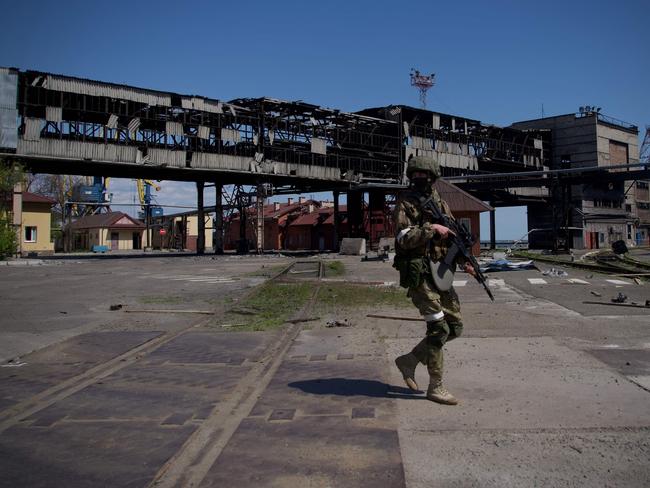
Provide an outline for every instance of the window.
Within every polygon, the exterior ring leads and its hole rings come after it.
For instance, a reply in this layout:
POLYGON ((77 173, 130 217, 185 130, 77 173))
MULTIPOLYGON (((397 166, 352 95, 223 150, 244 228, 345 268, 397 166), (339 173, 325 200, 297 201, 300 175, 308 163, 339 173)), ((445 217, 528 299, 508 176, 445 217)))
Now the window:
POLYGON ((28 226, 26 227, 25 228, 25 242, 36 242, 37 238, 37 227, 33 226, 28 226))

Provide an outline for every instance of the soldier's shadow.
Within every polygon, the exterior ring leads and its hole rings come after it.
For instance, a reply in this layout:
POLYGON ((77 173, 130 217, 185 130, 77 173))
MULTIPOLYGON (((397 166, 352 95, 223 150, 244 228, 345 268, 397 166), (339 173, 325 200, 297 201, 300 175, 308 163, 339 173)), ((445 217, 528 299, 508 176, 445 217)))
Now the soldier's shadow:
POLYGON ((393 398, 416 399, 425 399, 422 391, 413 391, 404 387, 391 385, 375 380, 340 378, 325 378, 292 382, 288 384, 289 387, 299 389, 305 393, 319 395, 356 396, 364 396, 376 398, 393 398))

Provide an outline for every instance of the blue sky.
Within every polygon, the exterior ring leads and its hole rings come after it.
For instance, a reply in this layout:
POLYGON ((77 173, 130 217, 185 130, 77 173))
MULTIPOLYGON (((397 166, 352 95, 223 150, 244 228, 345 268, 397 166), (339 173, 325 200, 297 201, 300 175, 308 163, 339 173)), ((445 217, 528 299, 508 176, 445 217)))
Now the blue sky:
MULTIPOLYGON (((0 31, 0 65, 47 71, 188 94, 197 94, 222 99, 263 96, 306 101, 348 111, 394 103, 418 105, 417 92, 408 84, 410 67, 436 73, 437 82, 429 96, 429 108, 501 125, 541 116, 542 104, 546 115, 570 113, 582 105, 598 105, 607 114, 643 127, 650 122, 649 1, 474 1, 456 2, 422 1, 232 2, 204 1, 172 2, 2 1, 3 27, 0 31)), ((523 210, 498 210, 497 238, 519 238, 526 231, 523 210)), ((158 200, 164 204, 192 204, 195 198, 193 185, 164 181, 158 200)), ((130 180, 113 181, 114 198, 131 204, 134 185, 130 180)))

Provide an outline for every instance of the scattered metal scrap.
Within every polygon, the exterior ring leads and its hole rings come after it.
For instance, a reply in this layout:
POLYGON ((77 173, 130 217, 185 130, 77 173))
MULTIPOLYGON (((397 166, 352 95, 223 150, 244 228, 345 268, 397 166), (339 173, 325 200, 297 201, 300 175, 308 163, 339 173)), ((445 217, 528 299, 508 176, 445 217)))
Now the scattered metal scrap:
POLYGON ((483 264, 480 268, 480 271, 484 273, 488 272, 501 271, 506 271, 535 268, 533 260, 521 261, 517 262, 504 259, 496 259, 483 264))
POLYGON ((160 313, 183 314, 196 314, 213 315, 217 312, 212 311, 200 310, 185 310, 163 309, 125 309, 124 312, 129 313, 160 313))
POLYGON ((612 302, 615 303, 624 303, 627 301, 628 297, 624 294, 620 292, 619 292, 617 296, 616 297, 611 299, 612 302))
POLYGON ((326 326, 327 327, 331 328, 338 327, 351 327, 353 324, 347 319, 342 320, 344 321, 336 320, 331 320, 327 321, 326 326))
POLYGON ((551 268, 543 271, 542 274, 546 276, 555 277, 565 277, 569 275, 566 271, 555 268, 551 268))
POLYGON ((581 303, 586 304, 607 305, 609 306, 626 307, 639 308, 650 309, 650 300, 646 300, 645 304, 639 304, 634 302, 630 303, 616 303, 608 302, 588 301, 584 301, 581 303))

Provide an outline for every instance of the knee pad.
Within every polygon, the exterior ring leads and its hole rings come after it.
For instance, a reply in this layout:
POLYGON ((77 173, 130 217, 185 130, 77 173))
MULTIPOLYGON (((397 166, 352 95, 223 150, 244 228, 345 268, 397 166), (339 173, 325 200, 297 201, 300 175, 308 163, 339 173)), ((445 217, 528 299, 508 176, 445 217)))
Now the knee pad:
POLYGON ((446 321, 443 318, 443 320, 427 322, 427 334, 426 341, 428 345, 439 348, 442 348, 449 337, 450 331, 449 327, 446 321))

